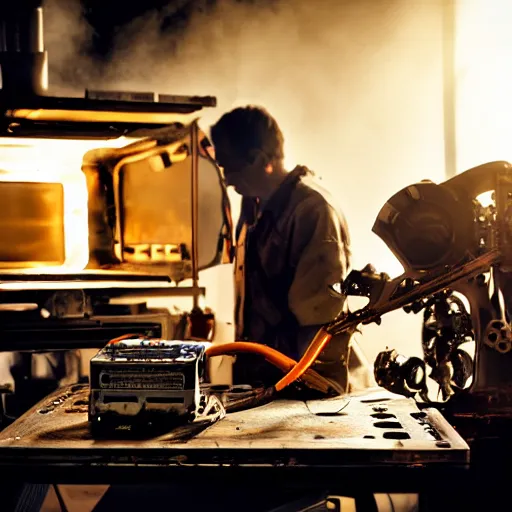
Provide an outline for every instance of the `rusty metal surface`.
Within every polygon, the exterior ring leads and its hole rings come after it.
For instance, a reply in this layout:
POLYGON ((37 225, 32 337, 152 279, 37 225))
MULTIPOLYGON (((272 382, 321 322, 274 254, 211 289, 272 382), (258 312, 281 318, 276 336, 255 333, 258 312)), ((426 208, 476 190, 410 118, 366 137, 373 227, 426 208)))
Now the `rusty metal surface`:
POLYGON ((436 410, 419 411, 413 401, 381 390, 343 398, 307 402, 279 400, 255 409, 234 413, 207 428, 199 425, 184 427, 152 439, 95 439, 91 436, 87 420, 88 386, 73 386, 59 391, 37 405, 0 434, 0 466, 9 463, 29 464, 31 460, 46 461, 49 465, 72 460, 77 463, 126 464, 163 464, 171 465, 175 463, 196 465, 218 463, 220 456, 227 457, 232 463, 274 465, 284 452, 289 456, 288 463, 297 464, 344 466, 357 464, 424 465, 443 463, 465 465, 468 461, 469 447, 436 410))

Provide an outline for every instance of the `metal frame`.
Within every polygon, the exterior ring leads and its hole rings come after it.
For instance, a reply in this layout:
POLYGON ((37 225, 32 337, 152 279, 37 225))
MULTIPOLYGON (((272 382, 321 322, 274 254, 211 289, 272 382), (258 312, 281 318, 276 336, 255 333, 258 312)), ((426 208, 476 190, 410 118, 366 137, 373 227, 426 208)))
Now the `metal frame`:
MULTIPOLYGON (((192 209, 191 214, 191 218, 192 224, 191 229, 192 239, 191 243, 192 273, 192 283, 193 288, 197 288, 199 284, 198 267, 199 263, 198 258, 198 229, 199 207, 198 203, 199 189, 198 163, 199 157, 199 138, 197 122, 195 120, 191 125, 191 194, 192 192, 191 205, 192 209)), ((199 306, 199 297, 194 294, 193 301, 194 310, 199 306)))

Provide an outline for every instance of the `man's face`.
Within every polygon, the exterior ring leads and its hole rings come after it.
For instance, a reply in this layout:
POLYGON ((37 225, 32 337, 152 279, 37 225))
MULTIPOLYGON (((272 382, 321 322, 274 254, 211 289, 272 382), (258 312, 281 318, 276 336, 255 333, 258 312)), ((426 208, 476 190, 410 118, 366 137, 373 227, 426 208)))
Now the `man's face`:
POLYGON ((266 176, 265 167, 260 158, 255 157, 251 163, 251 155, 246 159, 239 156, 229 141, 225 139, 221 139, 215 147, 215 157, 218 164, 223 169, 224 179, 227 186, 232 186, 237 193, 245 197, 260 197, 264 191, 265 181, 266 176))

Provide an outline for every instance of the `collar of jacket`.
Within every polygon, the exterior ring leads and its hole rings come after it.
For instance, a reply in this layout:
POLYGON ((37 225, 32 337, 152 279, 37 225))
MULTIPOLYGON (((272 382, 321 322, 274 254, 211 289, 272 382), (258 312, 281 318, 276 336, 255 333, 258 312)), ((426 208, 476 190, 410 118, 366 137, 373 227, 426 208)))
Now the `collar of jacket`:
POLYGON ((269 212, 277 219, 287 206, 291 193, 295 187, 303 177, 314 174, 306 166, 296 166, 293 171, 289 172, 289 173, 277 189, 268 200, 263 208, 262 213, 269 212))
POLYGON ((296 166, 286 177, 274 193, 265 204, 262 210, 259 211, 257 199, 246 197, 242 199, 241 208, 241 213, 239 221, 236 228, 236 237, 238 240, 242 224, 246 223, 250 228, 254 228, 259 218, 265 213, 271 214, 274 218, 278 218, 285 209, 287 205, 293 190, 298 183, 304 176, 313 175, 313 172, 304 166, 296 166))

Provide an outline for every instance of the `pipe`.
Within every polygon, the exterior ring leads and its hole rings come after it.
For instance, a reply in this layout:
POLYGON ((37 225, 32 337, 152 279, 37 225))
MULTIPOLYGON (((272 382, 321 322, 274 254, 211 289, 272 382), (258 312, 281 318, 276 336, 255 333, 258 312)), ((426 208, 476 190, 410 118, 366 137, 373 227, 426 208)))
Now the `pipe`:
MULTIPOLYGON (((199 206, 198 207, 199 185, 199 135, 197 121, 194 121, 191 126, 191 229, 192 238, 191 242, 192 274, 192 285, 194 289, 198 289, 199 284, 198 265, 199 267, 198 254, 198 228, 199 206)), ((193 294, 193 308, 195 312, 199 307, 199 297, 197 293, 193 294)))
POLYGON ((276 391, 282 391, 283 389, 303 376, 304 374, 314 363, 323 350, 331 340, 332 335, 322 328, 317 333, 306 351, 300 360, 275 386, 276 391))
POLYGON ((1 88, 2 95, 31 96, 45 94, 48 88, 48 64, 47 53, 44 48, 43 15, 42 0, 18 0, 16 4, 7 3, 0 7, 0 54, 1 88))
MULTIPOLYGON (((249 353, 261 355, 270 363, 288 375, 291 375, 293 369, 297 367, 297 362, 294 360, 272 348, 255 342, 232 342, 227 344, 213 345, 207 348, 206 353, 209 358, 224 355, 234 355, 238 353, 249 353)), ((308 369, 301 373, 300 379, 310 387, 325 393, 329 393, 334 388, 333 383, 322 376, 312 369, 308 369)))

